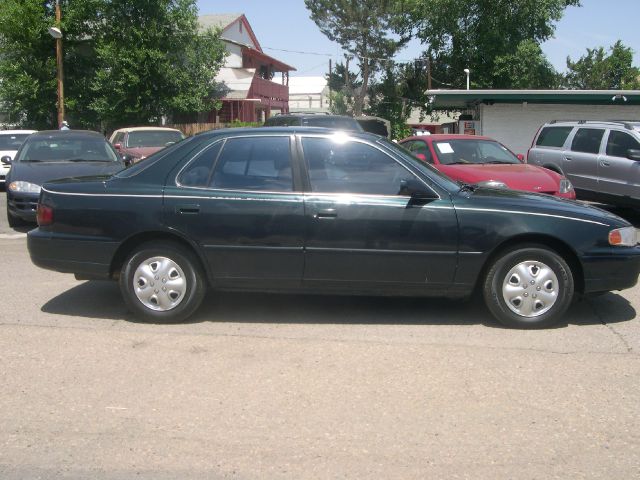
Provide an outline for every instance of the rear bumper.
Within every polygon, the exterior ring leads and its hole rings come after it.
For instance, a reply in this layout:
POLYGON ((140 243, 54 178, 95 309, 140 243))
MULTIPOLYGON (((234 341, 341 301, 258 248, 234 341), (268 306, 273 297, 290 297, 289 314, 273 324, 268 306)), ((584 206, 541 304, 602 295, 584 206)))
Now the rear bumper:
POLYGON ((52 238, 50 233, 44 232, 37 228, 27 233, 27 246, 32 262, 38 267, 65 273, 72 273, 84 278, 99 278, 108 279, 110 275, 111 261, 118 246, 116 242, 93 241, 85 241, 74 238, 67 239, 61 238, 52 238))
POLYGON ((584 273, 584 293, 621 290, 633 287, 637 283, 640 272, 640 247, 621 248, 612 247, 612 255, 600 256, 591 256, 582 258, 584 273))

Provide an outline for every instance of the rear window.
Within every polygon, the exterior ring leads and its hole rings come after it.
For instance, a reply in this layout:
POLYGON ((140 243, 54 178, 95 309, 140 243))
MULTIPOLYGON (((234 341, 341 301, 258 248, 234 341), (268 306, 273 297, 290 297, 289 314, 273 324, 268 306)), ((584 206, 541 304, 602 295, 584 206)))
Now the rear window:
POLYGON ((185 137, 178 131, 134 131, 129 133, 127 141, 127 147, 131 148, 150 147, 164 147, 180 141, 185 137))
POLYGON ((573 127, 567 126, 563 127, 557 126, 559 127, 544 127, 541 131, 536 141, 536 146, 557 147, 562 147, 565 141, 572 130, 573 127))
POLYGON ((346 130, 362 132, 363 130, 359 123, 355 120, 351 118, 347 118, 315 116, 303 119, 303 125, 346 130))
POLYGON ((0 150, 9 150, 7 151, 15 150, 17 151, 29 134, 0 134, 0 150))

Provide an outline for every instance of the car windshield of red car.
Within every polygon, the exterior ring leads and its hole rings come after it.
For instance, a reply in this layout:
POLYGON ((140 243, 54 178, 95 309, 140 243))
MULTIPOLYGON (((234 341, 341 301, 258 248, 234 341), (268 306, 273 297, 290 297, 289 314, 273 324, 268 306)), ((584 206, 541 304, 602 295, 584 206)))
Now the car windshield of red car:
POLYGON ((498 142, 487 140, 450 139, 432 142, 440 164, 446 165, 455 164, 521 164, 518 158, 505 147, 498 142))

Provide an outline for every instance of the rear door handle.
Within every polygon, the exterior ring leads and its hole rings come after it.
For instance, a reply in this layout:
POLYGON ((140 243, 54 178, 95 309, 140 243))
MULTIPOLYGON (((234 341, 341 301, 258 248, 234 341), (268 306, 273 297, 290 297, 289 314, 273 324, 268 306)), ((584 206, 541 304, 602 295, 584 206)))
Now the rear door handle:
POLYGON ((600 164, 605 167, 611 166, 609 165, 611 164, 607 161, 603 160, 601 160, 600 164))
POLYGON ((564 159, 567 161, 571 161, 572 159, 572 157, 570 156, 564 156, 564 159))
POLYGON ((180 214, 188 214, 192 215, 199 214, 200 210, 200 206, 197 204, 189 204, 187 205, 180 205, 176 206, 176 212, 180 214))
POLYGON ((314 218, 319 219, 332 219, 337 218, 337 213, 336 209, 334 209, 330 208, 330 209, 321 210, 316 213, 315 212, 314 218))

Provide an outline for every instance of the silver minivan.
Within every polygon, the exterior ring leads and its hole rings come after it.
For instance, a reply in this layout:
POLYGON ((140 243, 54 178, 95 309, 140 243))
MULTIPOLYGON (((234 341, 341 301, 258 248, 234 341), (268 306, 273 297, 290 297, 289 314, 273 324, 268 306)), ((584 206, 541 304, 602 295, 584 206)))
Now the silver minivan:
POLYGON ((581 121, 553 121, 542 126, 537 133, 527 157, 527 162, 533 164, 548 168, 566 176, 573 184, 578 198, 619 205, 636 206, 640 205, 640 122, 624 121, 581 121))

